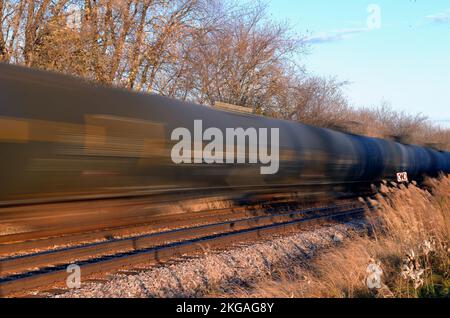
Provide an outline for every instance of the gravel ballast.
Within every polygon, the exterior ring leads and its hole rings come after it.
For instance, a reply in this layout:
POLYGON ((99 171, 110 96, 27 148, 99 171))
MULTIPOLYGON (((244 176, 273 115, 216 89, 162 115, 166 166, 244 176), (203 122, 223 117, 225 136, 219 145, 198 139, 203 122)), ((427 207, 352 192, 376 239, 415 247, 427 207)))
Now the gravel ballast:
POLYGON ((217 292, 222 293, 235 286, 239 285, 246 286, 266 277, 279 268, 284 268, 307 261, 322 250, 340 243, 348 237, 348 233, 361 224, 355 223, 347 223, 323 227, 313 231, 306 231, 287 236, 280 236, 271 239, 242 246, 232 247, 228 250, 217 252, 207 252, 198 258, 188 259, 169 265, 152 268, 134 275, 113 274, 107 282, 91 282, 83 284, 81 288, 72 290, 58 295, 48 295, 49 297, 66 298, 92 297, 97 298, 117 298, 180 297, 186 298, 206 296, 217 292))

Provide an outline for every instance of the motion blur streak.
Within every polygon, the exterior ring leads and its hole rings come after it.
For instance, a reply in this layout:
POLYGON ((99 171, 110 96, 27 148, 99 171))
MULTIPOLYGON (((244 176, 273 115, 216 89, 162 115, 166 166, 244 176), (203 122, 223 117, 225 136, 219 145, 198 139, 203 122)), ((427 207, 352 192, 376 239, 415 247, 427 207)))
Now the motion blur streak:
POLYGON ((182 102, 160 96, 135 93, 119 89, 103 87, 61 75, 0 64, 0 176, 0 204, 87 195, 103 196, 133 191, 152 191, 219 187, 327 184, 351 184, 395 178, 397 172, 408 172, 411 179, 450 171, 450 154, 423 147, 402 144, 391 141, 348 134, 287 121, 277 120, 250 114, 238 114, 182 102), (279 172, 273 175, 260 175, 261 164, 236 163, 223 165, 192 160, 191 164, 176 165, 172 162, 170 154, 175 142, 170 139, 171 132, 178 127, 185 127, 193 132, 194 120, 202 120, 204 129, 215 127, 223 131, 230 128, 279 130, 279 172))

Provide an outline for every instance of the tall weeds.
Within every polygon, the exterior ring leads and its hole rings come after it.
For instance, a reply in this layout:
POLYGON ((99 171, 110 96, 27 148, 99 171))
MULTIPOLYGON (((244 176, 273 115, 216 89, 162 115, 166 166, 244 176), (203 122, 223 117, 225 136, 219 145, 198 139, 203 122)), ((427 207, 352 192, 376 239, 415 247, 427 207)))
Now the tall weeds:
POLYGON ((368 216, 369 230, 364 234, 354 233, 353 238, 322 254, 308 265, 301 265, 285 270, 277 278, 259 283, 250 290, 239 290, 238 296, 277 297, 450 297, 449 239, 450 235, 450 176, 427 180, 424 189, 411 184, 407 186, 385 188, 384 195, 378 194, 374 203, 378 208, 368 216))

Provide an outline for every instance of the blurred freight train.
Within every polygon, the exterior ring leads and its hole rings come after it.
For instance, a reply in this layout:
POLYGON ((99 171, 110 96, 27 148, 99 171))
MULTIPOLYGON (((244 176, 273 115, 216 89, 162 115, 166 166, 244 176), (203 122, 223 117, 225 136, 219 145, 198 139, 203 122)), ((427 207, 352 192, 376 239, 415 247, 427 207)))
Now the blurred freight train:
POLYGON ((396 172, 407 172, 411 180, 424 175, 435 175, 440 172, 450 173, 450 153, 391 141, 354 135, 292 122, 272 119, 254 115, 228 112, 158 96, 98 86, 65 76, 0 63, 0 204, 5 204, 71 198, 115 196, 173 190, 264 186, 268 187, 318 185, 352 185, 396 178, 396 172), (259 164, 208 164, 204 163, 174 164, 171 158, 171 150, 176 142, 171 140, 171 132, 178 127, 193 129, 195 120, 202 120, 204 128, 215 127, 222 130, 230 128, 279 128, 279 171, 274 175, 261 175, 259 164))

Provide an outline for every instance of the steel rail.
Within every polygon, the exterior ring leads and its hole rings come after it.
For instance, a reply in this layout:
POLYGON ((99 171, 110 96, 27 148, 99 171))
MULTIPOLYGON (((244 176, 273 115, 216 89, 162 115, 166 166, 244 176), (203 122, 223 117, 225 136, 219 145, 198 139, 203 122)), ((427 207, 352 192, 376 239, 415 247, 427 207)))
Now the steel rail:
MULTIPOLYGON (((324 208, 314 208, 303 211, 277 214, 266 216, 260 216, 240 219, 180 229, 173 230, 127 238, 110 240, 105 242, 100 242, 36 253, 29 255, 18 256, 0 259, 0 277, 12 274, 16 274, 35 268, 40 268, 51 265, 58 265, 75 261, 82 261, 88 259, 105 255, 109 255, 148 248, 181 240, 192 239, 202 236, 252 228, 259 226, 267 225, 303 218, 313 213, 317 215, 325 213, 337 213, 342 210, 355 208, 355 205, 346 205, 344 206, 336 206, 324 208)), ((49 240, 49 244, 52 244, 52 240, 49 240)))
MULTIPOLYGON (((215 249, 221 247, 229 246, 237 242, 252 240, 271 235, 285 233, 297 230, 302 226, 307 225, 311 225, 317 222, 322 222, 335 220, 352 218, 357 215, 360 216, 365 212, 365 208, 357 208, 348 211, 328 214, 278 222, 270 224, 235 230, 226 233, 212 234, 195 238, 148 248, 136 249, 131 251, 113 255, 100 257, 77 263, 81 268, 82 274, 85 277, 99 272, 103 273, 117 270, 128 266, 133 266, 145 263, 150 264, 155 264, 166 261, 176 256, 200 252, 207 248, 215 249)), ((0 296, 3 297, 42 286, 64 282, 67 277, 66 269, 68 264, 44 268, 36 271, 23 274, 7 276, 0 279, 0 296)))
MULTIPOLYGON (((46 236, 35 238, 32 237, 21 241, 14 241, 10 243, 0 243, 0 259, 9 255, 24 255, 36 252, 36 250, 48 250, 71 245, 77 245, 86 244, 92 241, 104 241, 135 236, 142 233, 151 234, 159 232, 163 229, 183 229, 195 226, 205 225, 217 222, 235 221, 246 218, 261 216, 266 216, 271 213, 262 210, 262 207, 251 206, 249 211, 248 207, 238 207, 226 208, 184 214, 180 217, 176 219, 166 219, 162 221, 152 220, 152 222, 126 226, 114 227, 85 232, 64 234, 53 236, 46 236)), ((298 208, 294 209, 292 208, 283 213, 295 212, 298 208)), ((289 206, 296 202, 287 202, 289 206)), ((271 206, 267 209, 273 208, 272 204, 271 206)), ((316 207, 319 209, 324 207, 316 207)))
MULTIPOLYGON (((108 231, 113 228, 136 226, 151 223, 155 224, 165 221, 174 223, 184 219, 191 219, 195 217, 202 217, 202 213, 207 215, 212 208, 190 212, 171 211, 172 205, 183 205, 184 201, 172 201, 167 207, 165 203, 158 202, 154 206, 152 202, 142 201, 121 202, 109 201, 93 205, 89 204, 85 205, 63 206, 55 205, 34 207, 31 211, 13 209, 7 213, 1 208, 0 213, 3 223, 22 225, 28 225, 34 230, 10 234, 0 235, 0 252, 6 244, 17 243, 51 237, 80 234, 84 232, 96 232, 102 230, 108 231), (41 219, 42 226, 34 223, 36 218, 41 219), (7 215, 15 218, 8 221, 7 215), (74 222, 68 223, 68 218, 74 222)), ((253 207, 260 208, 264 205, 280 204, 280 200, 274 200, 272 193, 272 198, 256 197, 249 198, 242 202, 238 199, 232 200, 228 198, 219 198, 217 202, 235 202, 232 206, 220 209, 214 209, 218 215, 228 209, 241 210, 253 207)), ((302 201, 297 192, 280 193, 296 197, 289 199, 292 203, 300 203, 294 201, 302 201)), ((187 201, 200 200, 207 203, 204 198, 194 198, 187 201)), ((284 203, 288 203, 285 198, 284 203)))

